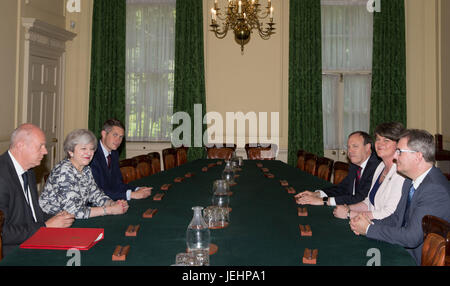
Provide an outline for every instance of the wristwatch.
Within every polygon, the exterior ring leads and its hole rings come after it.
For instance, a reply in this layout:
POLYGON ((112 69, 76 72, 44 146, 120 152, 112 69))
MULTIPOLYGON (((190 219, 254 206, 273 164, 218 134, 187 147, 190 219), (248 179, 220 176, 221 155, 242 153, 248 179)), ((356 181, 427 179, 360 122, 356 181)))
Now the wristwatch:
POLYGON ((328 204, 328 197, 323 197, 323 202, 326 207, 328 204))
POLYGON ((350 214, 351 210, 349 209, 347 213, 347 218, 350 219, 350 214))

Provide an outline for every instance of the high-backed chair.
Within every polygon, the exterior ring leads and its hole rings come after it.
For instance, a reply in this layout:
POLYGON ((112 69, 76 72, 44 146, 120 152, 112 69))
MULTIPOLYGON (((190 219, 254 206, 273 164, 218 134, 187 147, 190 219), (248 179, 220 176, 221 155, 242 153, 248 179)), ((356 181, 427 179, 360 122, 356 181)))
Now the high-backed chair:
POLYGON ((119 167, 122 168, 120 167, 125 167, 129 166, 134 167, 136 166, 136 161, 134 159, 130 158, 128 159, 123 159, 119 161, 119 167))
POLYGON ((147 154, 148 158, 149 157, 151 164, 151 174, 155 174, 156 173, 161 172, 161 164, 160 153, 158 152, 152 152, 147 154))
POLYGON ((317 161, 315 175, 320 178, 327 181, 330 181, 332 173, 332 171, 334 160, 325 157, 321 157, 317 159, 317 161))
POLYGON ((179 166, 183 164, 187 163, 187 153, 189 148, 187 147, 182 146, 178 148, 175 148, 176 152, 176 162, 177 166, 179 166))
POLYGON ((125 167, 120 167, 120 170, 122 174, 123 181, 126 185, 127 184, 137 179, 137 177, 136 168, 132 166, 123 166, 125 167))
POLYGON ((163 156, 163 160, 164 170, 168 170, 177 166, 177 153, 175 149, 176 148, 167 148, 162 151, 163 156))
POLYGON ((277 150, 278 146, 275 144, 264 144, 256 143, 258 144, 253 143, 249 144, 248 143, 245 145, 245 149, 247 154, 247 158, 250 160, 275 160, 276 158, 277 150))
POLYGON ((298 150, 297 155, 297 168, 298 168, 303 171, 305 170, 305 155, 307 152, 303 150, 298 150))
POLYGON ((132 158, 135 162, 136 174, 136 178, 139 179, 151 175, 151 162, 150 158, 146 155, 140 155, 132 158))
POLYGON ((221 159, 230 160, 232 157, 233 152, 236 150, 236 144, 231 144, 227 145, 223 144, 207 144, 209 145, 205 145, 208 160, 209 159, 221 159))
POLYGON ((424 235, 424 242, 422 250, 422 254, 421 263, 422 266, 450 266, 450 223, 440 218, 429 215, 425 215, 422 220, 422 227, 424 235))
POLYGON ((4 219, 4 214, 0 209, 0 261, 1 261, 3 257, 2 248, 2 234, 4 219))
POLYGON ((304 171, 313 175, 317 174, 316 173, 317 157, 315 154, 308 153, 306 154, 305 155, 305 169, 304 171))
POLYGON ((334 163, 333 170, 333 184, 338 184, 348 175, 349 163, 344 162, 340 161, 338 161, 334 163))
POLYGON ((137 179, 136 166, 136 162, 134 159, 130 158, 131 159, 124 159, 119 161, 119 167, 122 174, 124 184, 125 183, 126 184, 132 181, 137 179))

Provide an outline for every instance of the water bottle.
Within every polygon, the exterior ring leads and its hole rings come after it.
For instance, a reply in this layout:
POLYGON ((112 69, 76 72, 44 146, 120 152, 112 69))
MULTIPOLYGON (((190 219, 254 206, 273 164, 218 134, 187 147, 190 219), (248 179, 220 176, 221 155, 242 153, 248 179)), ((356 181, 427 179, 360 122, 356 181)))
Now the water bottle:
POLYGON ((187 229, 186 234, 186 240, 188 252, 192 253, 196 259, 198 265, 209 266, 209 258, 210 236, 210 231, 207 224, 204 220, 202 215, 202 211, 203 207, 197 206, 192 208, 194 212, 193 217, 187 229))

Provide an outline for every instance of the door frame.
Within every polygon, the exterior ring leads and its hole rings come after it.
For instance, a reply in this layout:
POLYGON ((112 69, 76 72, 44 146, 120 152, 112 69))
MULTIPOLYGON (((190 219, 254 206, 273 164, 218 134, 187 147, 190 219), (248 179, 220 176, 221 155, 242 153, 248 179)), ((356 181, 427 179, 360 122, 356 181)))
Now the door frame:
MULTIPOLYGON (((64 152, 62 147, 64 135, 64 118, 63 114, 64 110, 65 83, 64 85, 66 42, 74 38, 76 34, 68 31, 35 18, 22 18, 22 25, 25 29, 24 38, 23 71, 23 76, 22 105, 19 111, 19 117, 20 123, 25 123, 29 121, 28 114, 28 100, 30 84, 30 74, 31 56, 34 56, 53 59, 57 61, 59 68, 58 74, 60 86, 58 90, 58 107, 59 111, 56 120, 57 129, 56 134, 57 138, 55 160, 57 162, 63 158, 64 152)), ((37 178, 38 186, 42 178, 37 178)))

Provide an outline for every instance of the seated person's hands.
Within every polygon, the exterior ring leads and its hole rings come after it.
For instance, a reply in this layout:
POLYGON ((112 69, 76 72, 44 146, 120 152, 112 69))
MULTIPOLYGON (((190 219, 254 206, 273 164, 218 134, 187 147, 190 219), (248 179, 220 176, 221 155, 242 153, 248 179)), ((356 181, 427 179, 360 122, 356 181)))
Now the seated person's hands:
POLYGON ((295 197, 297 205, 298 204, 307 205, 305 204, 316 205, 323 205, 323 200, 320 196, 320 193, 318 192, 312 192, 307 190, 298 194, 295 197))
POLYGON ((339 205, 334 209, 333 214, 336 218, 345 219, 347 218, 348 210, 349 212, 349 207, 346 205, 339 205))
POLYGON ((133 192, 131 192, 131 199, 144 199, 150 196, 152 188, 150 187, 140 187, 139 189, 133 192))
POLYGON ((129 206, 126 200, 119 200, 112 203, 111 204, 108 208, 108 214, 117 215, 123 214, 126 213, 129 207, 129 206))
POLYGON ((350 220, 350 227, 353 232, 357 235, 366 235, 366 231, 369 224, 371 224, 371 220, 364 214, 359 214, 359 215, 355 217, 350 220))
POLYGON ((45 223, 46 227, 55 228, 66 228, 71 226, 75 218, 75 216, 65 211, 63 211, 48 219, 45 223))

